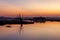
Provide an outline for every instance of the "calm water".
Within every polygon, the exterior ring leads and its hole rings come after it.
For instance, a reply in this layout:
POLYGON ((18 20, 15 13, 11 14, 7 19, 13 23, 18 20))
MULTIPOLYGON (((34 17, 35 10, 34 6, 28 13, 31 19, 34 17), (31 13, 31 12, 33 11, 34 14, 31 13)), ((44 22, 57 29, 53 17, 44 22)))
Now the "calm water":
POLYGON ((20 25, 17 24, 17 25, 12 24, 14 25, 9 25, 12 27, 5 27, 8 25, 0 26, 0 40, 52 40, 56 39, 54 40, 60 39, 60 22, 47 22, 45 23, 37 23, 33 24, 23 25, 22 29, 20 26, 20 25))

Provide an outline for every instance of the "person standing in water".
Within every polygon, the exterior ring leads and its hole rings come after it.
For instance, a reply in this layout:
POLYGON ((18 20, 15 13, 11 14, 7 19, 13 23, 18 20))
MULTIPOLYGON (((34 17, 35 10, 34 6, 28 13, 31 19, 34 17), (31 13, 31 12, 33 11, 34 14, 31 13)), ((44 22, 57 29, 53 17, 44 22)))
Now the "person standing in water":
POLYGON ((22 19, 23 21, 22 17, 20 19, 21 27, 23 26, 23 22, 22 19))

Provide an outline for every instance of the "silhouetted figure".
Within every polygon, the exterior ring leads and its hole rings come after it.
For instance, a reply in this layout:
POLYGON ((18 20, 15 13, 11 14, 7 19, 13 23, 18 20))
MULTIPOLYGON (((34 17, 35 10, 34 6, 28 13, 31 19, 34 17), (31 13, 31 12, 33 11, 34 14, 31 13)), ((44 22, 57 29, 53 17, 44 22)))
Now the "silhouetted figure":
POLYGON ((21 19, 20 17, 21 26, 22 28, 23 24, 22 17, 21 19))
POLYGON ((18 19, 20 24, 20 35, 22 30, 23 24, 23 20, 22 15, 19 15, 18 19))
POLYGON ((22 15, 19 14, 19 18, 18 18, 22 28, 23 25, 23 23, 22 19, 23 21, 22 15))

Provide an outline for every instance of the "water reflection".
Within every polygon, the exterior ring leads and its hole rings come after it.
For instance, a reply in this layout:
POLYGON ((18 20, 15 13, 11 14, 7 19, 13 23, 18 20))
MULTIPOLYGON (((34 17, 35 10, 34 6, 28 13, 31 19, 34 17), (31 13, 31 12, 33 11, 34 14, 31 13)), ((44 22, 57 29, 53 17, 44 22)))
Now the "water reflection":
POLYGON ((14 25, 8 25, 0 26, 0 39, 2 39, 6 40, 4 39, 9 40, 21 40, 25 39, 23 40, 28 39, 29 40, 29 39, 33 40, 32 39, 36 40, 41 39, 42 40, 43 38, 43 40, 47 39, 45 40, 50 39, 60 39, 60 22, 48 22, 44 23, 37 23, 25 25, 24 24, 22 28, 20 25, 16 24, 17 25, 12 24, 14 25), (12 26, 10 27, 5 27, 7 26, 12 26))

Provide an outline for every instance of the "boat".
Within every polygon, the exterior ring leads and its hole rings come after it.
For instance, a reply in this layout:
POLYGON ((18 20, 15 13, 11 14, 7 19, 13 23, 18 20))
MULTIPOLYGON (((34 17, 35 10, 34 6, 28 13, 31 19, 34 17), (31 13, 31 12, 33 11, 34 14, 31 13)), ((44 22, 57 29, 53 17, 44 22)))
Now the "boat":
POLYGON ((22 21, 22 24, 34 24, 34 22, 29 20, 26 20, 22 21))

